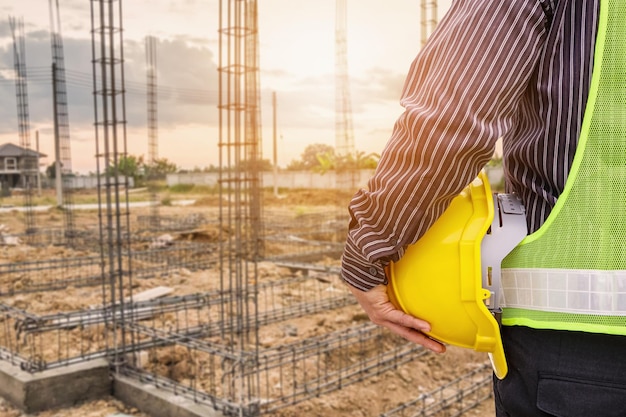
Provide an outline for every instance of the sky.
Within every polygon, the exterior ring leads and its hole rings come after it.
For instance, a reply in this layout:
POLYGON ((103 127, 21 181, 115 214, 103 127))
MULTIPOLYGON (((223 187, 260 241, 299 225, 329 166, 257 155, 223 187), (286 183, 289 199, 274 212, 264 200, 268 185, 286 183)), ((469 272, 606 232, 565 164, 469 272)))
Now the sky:
MULTIPOLYGON (((217 95, 218 87, 218 0, 127 0, 122 3, 123 13, 127 135, 129 154, 148 156, 146 88, 145 36, 156 36, 158 100, 158 156, 169 160, 184 170, 218 165, 217 95)), ((300 157, 306 146, 316 143, 335 145, 335 0, 258 0, 260 73, 263 157, 272 160, 274 135, 276 136, 278 165, 284 167, 300 157), (272 95, 275 91, 277 99, 275 133, 273 127, 272 95)), ((420 0, 347 0, 347 54, 355 149, 366 153, 381 152, 400 113, 399 97, 406 73, 420 46, 420 0)), ((35 148, 38 139, 40 151, 48 155, 43 164, 50 165, 54 155, 52 119, 51 50, 48 0, 0 0, 0 143, 11 142, 19 144, 15 83, 13 79, 13 43, 8 16, 24 20, 31 148, 35 148)), ((72 170, 81 173, 95 172, 94 116, 91 77, 91 29, 90 0, 58 0, 66 70, 72 170)), ((451 0, 439 0, 439 16, 445 13, 451 0)))

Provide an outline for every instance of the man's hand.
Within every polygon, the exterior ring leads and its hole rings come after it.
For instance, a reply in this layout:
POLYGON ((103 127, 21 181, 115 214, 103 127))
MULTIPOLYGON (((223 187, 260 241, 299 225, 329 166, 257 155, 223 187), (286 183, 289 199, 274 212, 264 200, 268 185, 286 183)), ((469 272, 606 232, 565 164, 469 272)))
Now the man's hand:
POLYGON ((421 345, 430 350, 436 353, 443 353, 446 349, 444 345, 428 337, 423 332, 431 331, 429 323, 407 314, 397 308, 390 302, 385 285, 379 285, 366 292, 360 290, 349 285, 348 286, 365 312, 373 323, 387 328, 393 332, 412 342, 421 345))

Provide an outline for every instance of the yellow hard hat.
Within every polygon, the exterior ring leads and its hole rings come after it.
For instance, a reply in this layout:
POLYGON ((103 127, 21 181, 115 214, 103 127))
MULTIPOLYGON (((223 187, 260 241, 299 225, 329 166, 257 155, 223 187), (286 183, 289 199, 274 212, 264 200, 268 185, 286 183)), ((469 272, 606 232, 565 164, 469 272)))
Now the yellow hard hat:
MULTIPOLYGON (((492 266, 481 265, 481 243, 490 230, 501 225, 499 215, 494 222, 494 201, 498 201, 492 193, 486 173, 482 170, 477 178, 458 195, 442 215, 416 243, 409 246, 399 262, 391 263, 387 269, 389 281, 388 291, 391 302, 406 313, 427 321, 431 324, 430 337, 445 343, 489 353, 495 375, 502 379, 508 370, 501 339, 499 325, 487 303, 498 310, 499 306, 495 300, 499 295, 499 286, 494 286, 495 293, 481 284, 490 285, 492 266)), ((513 240, 506 252, 501 254, 500 260, 526 235, 524 215, 524 233, 513 240)), ((500 265, 495 263, 498 274, 500 265)))

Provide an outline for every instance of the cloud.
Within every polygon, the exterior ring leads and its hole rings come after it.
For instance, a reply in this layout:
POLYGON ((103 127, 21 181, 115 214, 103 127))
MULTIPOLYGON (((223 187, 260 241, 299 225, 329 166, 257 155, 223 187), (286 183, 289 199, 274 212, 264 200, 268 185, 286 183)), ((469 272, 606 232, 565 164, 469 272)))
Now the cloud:
POLYGON ((365 110, 357 104, 359 103, 376 103, 392 101, 399 102, 401 92, 406 75, 396 72, 391 72, 387 69, 379 68, 373 68, 368 70, 365 74, 357 77, 353 77, 351 84, 354 100, 357 105, 354 109, 357 112, 365 110))
POLYGON ((8 20, 3 19, 1 20, 0 21, 0 39, 5 38, 9 38, 11 37, 11 33, 10 26, 8 20))
MULTIPOLYGON (((170 125, 192 123, 214 123, 218 118, 206 109, 217 107, 217 70, 213 52, 206 47, 192 46, 180 39, 157 41, 157 60, 158 112, 159 124, 170 125)), ((75 124, 82 127, 94 125, 91 39, 64 38, 64 49, 69 120, 71 126, 75 124)), ((52 119, 52 85, 51 48, 48 31, 29 32, 25 38, 29 112, 31 124, 40 125, 50 124, 52 119)), ((144 42, 129 40, 124 44, 124 64, 127 107, 126 118, 129 124, 137 126, 145 125, 147 119, 146 110, 146 94, 147 86, 144 42)), ((15 84, 12 78, 13 58, 13 41, 0 47, 0 82, 0 105, 3 110, 0 133, 17 130, 17 116, 15 92, 15 84)))
MULTIPOLYGON (((51 77, 50 56, 50 45, 49 40, 44 41, 41 31, 25 34, 25 53, 22 58, 26 67, 27 78, 28 82, 27 87, 30 118, 39 117, 44 104, 42 99, 50 95, 50 87, 46 88, 41 81, 51 77)), ((2 115, 0 126, 0 133, 11 131, 17 132, 17 116, 16 95, 14 65, 14 48, 10 32, 3 40, 0 50, 0 68, 4 69, 0 75, 0 103, 2 115)), ((47 104, 48 112, 52 104, 47 104)))
MULTIPOLYGON (((215 141, 219 112, 218 106, 217 31, 206 30, 212 37, 191 33, 181 34, 157 30, 157 51, 158 117, 160 148, 165 149, 172 144, 164 143, 176 135, 175 147, 189 150, 195 140, 215 141)), ((297 68, 283 67, 280 60, 275 62, 261 55, 261 87, 262 121, 265 134, 272 123, 272 92, 277 90, 279 130, 288 138, 303 141, 306 135, 317 143, 334 143, 335 109, 335 83, 334 66, 330 65, 327 74, 305 76, 297 73, 297 68)), ((89 36, 89 8, 83 1, 71 0, 62 4, 65 60, 69 119, 71 141, 93 142, 94 102, 93 98, 91 40, 89 36)), ((350 87, 355 129, 368 130, 368 136, 387 136, 378 132, 371 132, 375 124, 382 121, 383 126, 391 125, 380 112, 390 106, 397 106, 405 74, 379 68, 371 68, 352 76, 350 87), (376 112, 374 116, 368 114, 373 108, 376 112)), ((48 137, 52 133, 52 101, 50 40, 48 30, 33 30, 27 24, 26 45, 26 61, 29 72, 28 77, 29 109, 31 125, 48 137)), ((129 135, 137 139, 136 143, 142 145, 147 134, 146 73, 144 34, 128 23, 131 34, 125 30, 124 56, 125 60, 126 114, 129 135)), ((9 77, 13 67, 13 46, 7 20, 0 20, 0 135, 13 134, 17 137, 17 117, 14 81, 9 77)), ((197 0, 188 0, 185 5, 177 4, 173 12, 180 19, 199 4, 197 0)), ((289 57, 282 45, 274 41, 273 46, 289 57)), ((139 12, 131 9, 124 17, 140 16, 139 12)), ((324 69, 320 62, 314 60, 309 64, 324 69)), ((290 143, 289 148, 306 144, 290 143)), ((170 2, 157 7, 171 7, 170 2)), ((154 23, 166 23, 163 19, 154 23)), ((182 160, 175 163, 186 165, 182 160)), ((333 60, 332 50, 329 59, 333 60)))
MULTIPOLYGON (((278 117, 283 127, 315 128, 333 128, 335 121, 335 79, 334 74, 319 76, 298 77, 280 70, 263 71, 264 78, 271 82, 262 83, 264 100, 264 112, 270 111, 271 102, 269 98, 271 91, 267 86, 272 84, 275 78, 281 78, 284 88, 278 90, 277 97, 278 117)), ((374 69, 361 76, 350 78, 350 94, 352 111, 355 118, 362 116, 367 117, 373 106, 397 106, 405 75, 380 69, 374 69)))
MULTIPOLYGON (((214 125, 217 121, 217 94, 218 74, 214 54, 209 48, 191 45, 180 39, 158 40, 156 47, 157 73, 158 119, 159 126, 174 126, 178 124, 199 124, 214 125)), ((146 85, 145 48, 143 42, 128 41, 125 46, 126 72, 129 90, 127 98, 130 110, 127 114, 129 123, 139 126, 144 125, 147 118, 146 109, 146 85)))

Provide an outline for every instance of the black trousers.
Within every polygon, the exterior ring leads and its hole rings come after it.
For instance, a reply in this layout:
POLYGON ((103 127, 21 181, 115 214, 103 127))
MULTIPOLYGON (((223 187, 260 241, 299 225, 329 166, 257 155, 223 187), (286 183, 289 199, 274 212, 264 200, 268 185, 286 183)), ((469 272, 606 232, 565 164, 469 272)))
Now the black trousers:
POLYGON ((495 408, 497 417, 546 417, 550 416, 565 417, 603 417, 626 416, 626 336, 615 336, 589 333, 532 329, 520 326, 502 326, 502 335, 505 353, 509 369, 507 376, 502 380, 494 379, 495 408))

